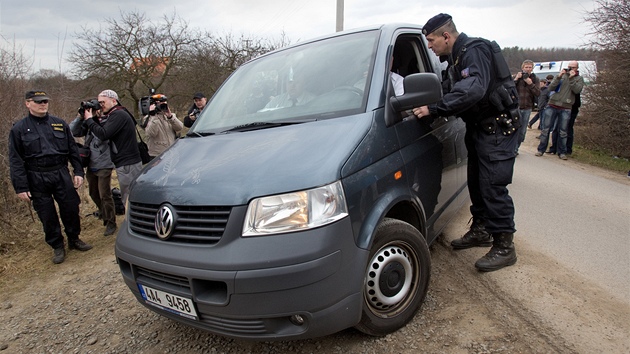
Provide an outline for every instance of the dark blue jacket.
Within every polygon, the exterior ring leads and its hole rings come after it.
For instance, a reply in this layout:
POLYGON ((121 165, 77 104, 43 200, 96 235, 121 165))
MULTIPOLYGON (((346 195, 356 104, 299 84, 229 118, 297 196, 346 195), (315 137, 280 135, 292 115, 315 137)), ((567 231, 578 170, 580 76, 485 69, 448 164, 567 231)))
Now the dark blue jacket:
POLYGON ((490 48, 480 41, 468 46, 469 38, 465 33, 460 33, 454 45, 452 53, 448 56, 450 87, 450 92, 446 93, 438 103, 429 107, 430 112, 434 115, 442 116, 459 115, 466 121, 477 121, 483 118, 499 115, 498 110, 488 103, 489 90, 494 82, 492 62, 493 58, 490 48))

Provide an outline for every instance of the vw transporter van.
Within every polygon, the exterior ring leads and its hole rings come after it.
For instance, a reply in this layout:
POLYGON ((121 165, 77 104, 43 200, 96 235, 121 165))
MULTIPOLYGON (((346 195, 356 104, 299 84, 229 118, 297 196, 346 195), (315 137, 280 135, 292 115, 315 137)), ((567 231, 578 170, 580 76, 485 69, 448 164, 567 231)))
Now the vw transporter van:
POLYGON ((459 117, 418 118, 408 113, 411 108, 437 102, 441 97, 442 64, 429 49, 418 25, 393 24, 336 33, 271 52, 241 66, 221 85, 187 135, 147 165, 131 187, 126 217, 116 239, 115 252, 123 279, 140 303, 167 318, 223 336, 256 340, 286 340, 322 336, 353 327, 369 335, 381 336, 399 329, 411 320, 426 296, 431 270, 429 246, 465 201, 467 152, 464 143, 465 124, 459 117), (396 95, 392 82, 393 72, 403 77, 404 94, 396 95))

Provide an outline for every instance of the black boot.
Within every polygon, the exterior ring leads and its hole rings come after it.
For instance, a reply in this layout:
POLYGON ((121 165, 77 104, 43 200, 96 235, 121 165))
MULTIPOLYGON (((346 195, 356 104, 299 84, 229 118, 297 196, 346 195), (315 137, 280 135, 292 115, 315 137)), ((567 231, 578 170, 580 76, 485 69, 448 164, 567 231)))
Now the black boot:
POLYGON ((499 233, 492 235, 494 240, 490 251, 476 262, 475 267, 480 271, 488 272, 498 270, 504 267, 516 264, 517 258, 513 241, 513 233, 499 233))
POLYGON ((488 247, 492 246, 492 237, 485 229, 483 224, 483 220, 479 219, 473 219, 473 221, 469 231, 462 237, 451 242, 451 245, 455 250, 460 249, 465 249, 473 247, 488 247))

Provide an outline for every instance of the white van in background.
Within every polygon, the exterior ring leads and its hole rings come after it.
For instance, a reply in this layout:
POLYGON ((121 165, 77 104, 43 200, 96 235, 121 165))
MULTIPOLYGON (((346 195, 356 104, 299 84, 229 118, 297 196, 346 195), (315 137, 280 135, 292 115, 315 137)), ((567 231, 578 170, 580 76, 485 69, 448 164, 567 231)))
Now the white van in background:
MULTIPOLYGON (((567 61, 561 61, 539 62, 535 63, 534 68, 532 72, 540 79, 545 77, 550 74, 556 77, 563 68, 567 68, 570 61, 566 60, 567 61)), ((580 75, 584 77, 585 84, 589 84, 595 78, 597 73, 596 62, 594 61, 578 61, 580 75)))

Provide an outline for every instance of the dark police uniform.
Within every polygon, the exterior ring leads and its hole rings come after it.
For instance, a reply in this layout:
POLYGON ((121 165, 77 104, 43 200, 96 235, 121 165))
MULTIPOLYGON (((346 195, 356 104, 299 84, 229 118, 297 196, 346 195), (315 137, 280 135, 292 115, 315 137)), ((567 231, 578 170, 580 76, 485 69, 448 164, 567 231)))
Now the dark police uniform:
POLYGON ((9 140, 10 174, 12 183, 16 193, 30 192, 33 205, 43 225, 46 241, 53 249, 64 248, 64 242, 57 212, 54 204, 55 200, 59 207, 59 215, 63 223, 69 244, 77 241, 81 230, 79 214, 80 197, 74 187, 73 179, 68 170, 68 162, 70 162, 75 176, 84 176, 77 147, 68 125, 61 119, 48 114, 43 117, 37 117, 30 114, 14 125, 10 131, 9 140))
POLYGON ((450 89, 436 105, 428 106, 432 115, 445 116, 456 114, 462 117, 467 126, 465 140, 468 151, 468 186, 472 205, 470 209, 474 219, 484 220, 486 230, 490 233, 515 233, 514 214, 514 205, 506 186, 512 182, 516 147, 518 143, 518 134, 503 135, 501 126, 496 125, 494 118, 501 114, 496 107, 490 104, 488 97, 495 80, 492 64, 493 56, 489 47, 480 42, 471 45, 468 35, 461 33, 454 44, 448 67, 450 89), (494 123, 495 133, 490 133, 481 125, 485 120, 494 123))

